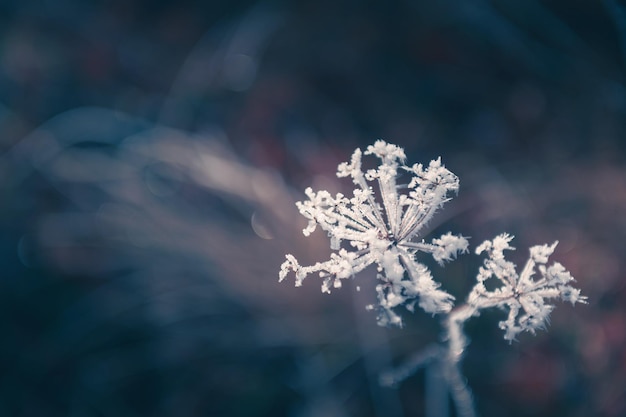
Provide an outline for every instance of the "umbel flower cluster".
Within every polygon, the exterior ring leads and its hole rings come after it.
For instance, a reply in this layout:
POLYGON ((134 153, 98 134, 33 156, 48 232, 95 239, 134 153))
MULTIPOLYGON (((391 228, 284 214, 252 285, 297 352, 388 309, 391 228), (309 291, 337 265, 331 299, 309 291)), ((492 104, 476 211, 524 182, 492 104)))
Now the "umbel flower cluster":
POLYGON ((580 290, 569 285, 574 279, 561 263, 555 262, 551 266, 546 266, 549 257, 554 251, 558 243, 539 245, 530 248, 530 256, 521 273, 517 274, 514 264, 504 258, 503 250, 513 250, 509 243, 513 238, 507 234, 501 234, 491 241, 486 241, 476 248, 476 254, 487 253, 488 257, 479 271, 477 278, 477 283, 469 295, 468 302, 476 311, 494 306, 505 308, 509 311, 507 320, 499 322, 500 328, 505 330, 504 338, 509 341, 514 340, 517 334, 523 331, 528 331, 534 334, 536 329, 544 329, 549 319, 549 315, 555 306, 544 303, 548 299, 558 298, 569 302, 573 305, 577 302, 586 303, 586 297, 580 295, 580 290), (491 291, 486 290, 484 282, 491 277, 495 278, 501 283, 499 287, 491 291), (533 280, 536 266, 541 277, 537 280, 533 280))
POLYGON ((428 244, 421 238, 420 233, 436 211, 449 199, 448 194, 458 191, 459 179, 443 166, 440 159, 433 161, 426 168, 419 164, 408 166, 404 165, 405 155, 402 148, 380 140, 365 150, 365 155, 374 155, 382 161, 378 168, 363 172, 361 168, 362 151, 358 149, 353 153, 350 163, 339 164, 337 177, 350 177, 357 187, 350 198, 338 193, 334 198, 326 191, 314 192, 309 188, 305 191, 310 200, 296 203, 300 213, 310 221, 303 233, 308 236, 319 225, 329 235, 331 248, 336 251, 328 261, 309 266, 301 266, 293 255, 288 255, 281 268, 280 280, 284 279, 290 270, 295 270, 296 286, 300 286, 307 275, 317 272, 323 279, 322 292, 330 292, 331 287, 340 288, 342 280, 350 278, 373 263, 377 265, 380 284, 376 287, 380 311, 378 322, 382 325, 401 325, 401 318, 392 309, 402 305, 412 311, 417 300, 423 310, 432 314, 449 312, 453 305, 454 297, 438 287, 427 267, 416 260, 417 252, 427 252, 440 263, 453 259, 458 253, 467 251, 468 242, 464 237, 446 234, 428 244), (404 171, 412 176, 408 185, 397 185, 398 170, 404 171), (382 206, 376 199, 371 182, 377 182, 382 206), (341 244, 344 239, 353 250, 342 249, 341 244))
POLYGON ((383 326, 403 324, 397 308, 404 307, 413 312, 416 304, 426 312, 443 315, 443 344, 426 349, 406 365, 383 375, 381 381, 388 384, 394 384, 407 377, 420 367, 429 367, 442 377, 453 399, 459 416, 472 417, 476 415, 470 390, 464 382, 459 365, 468 342, 463 329, 465 321, 480 314, 483 309, 498 307, 509 314, 499 325, 507 341, 512 342, 521 331, 532 332, 545 328, 554 307, 547 301, 560 298, 573 304, 586 302, 580 291, 570 285, 574 280, 570 273, 557 261, 548 266, 548 259, 558 244, 531 246, 529 259, 519 274, 513 263, 505 259, 504 251, 514 249, 510 244, 512 237, 505 233, 480 244, 475 251, 477 255, 486 253, 487 257, 477 273, 476 282, 463 305, 455 306, 455 298, 443 289, 419 258, 425 254, 432 256, 439 264, 454 260, 459 254, 468 252, 469 243, 462 235, 445 234, 428 242, 422 236, 425 226, 459 188, 459 178, 442 165, 441 158, 431 161, 427 167, 420 164, 405 165, 405 153, 401 147, 379 140, 364 151, 356 149, 349 163, 338 165, 337 177, 351 177, 356 187, 349 198, 340 193, 333 196, 327 191, 305 190, 308 200, 296 203, 300 212, 309 222, 303 232, 308 237, 318 226, 329 235, 332 252, 329 260, 304 267, 289 253, 279 272, 280 282, 294 271, 296 286, 300 286, 308 275, 316 273, 322 278, 322 292, 330 292, 332 288, 341 288, 343 280, 351 278, 374 263, 378 269, 377 306, 367 306, 378 311, 378 323, 383 326), (362 155, 372 155, 380 160, 378 167, 364 172, 362 168, 362 155), (489 290, 484 284, 490 280, 489 290), (399 183, 399 178, 409 178, 399 183))
MULTIPOLYGON (((402 306, 413 312, 416 302, 427 314, 450 313, 456 300, 436 282, 428 268, 417 259, 420 252, 430 255, 440 264, 453 260, 457 255, 468 251, 468 240, 462 236, 448 233, 427 243, 421 233, 433 216, 459 189, 459 178, 443 166, 440 158, 431 161, 427 167, 421 164, 405 165, 406 155, 401 147, 378 140, 364 151, 355 149, 350 161, 338 166, 337 177, 351 177, 355 187, 351 197, 339 193, 334 196, 324 190, 315 192, 309 187, 305 192, 308 200, 296 203, 300 212, 309 222, 303 233, 309 236, 318 226, 328 234, 333 252, 329 260, 304 267, 289 253, 278 274, 281 282, 291 271, 295 271, 296 287, 310 274, 317 273, 322 279, 322 291, 330 293, 331 288, 340 288, 343 280, 351 278, 372 264, 377 266, 379 283, 376 288, 378 299, 378 310, 378 324, 402 326, 402 320, 394 308, 402 306), (362 159, 364 155, 373 155, 381 161, 377 168, 362 171, 362 159), (400 177, 408 179, 401 184, 397 183, 400 177)), ((573 279, 561 264, 555 263, 547 268, 546 264, 557 244, 537 246, 530 248, 530 258, 520 275, 516 273, 514 264, 504 259, 503 251, 513 249, 509 244, 513 237, 503 234, 478 246, 476 254, 487 252, 488 258, 477 274, 477 283, 469 295, 467 304, 472 307, 470 315, 476 315, 484 308, 501 307, 509 310, 508 319, 500 323, 507 340, 513 340, 520 331, 533 331, 545 327, 553 307, 545 303, 547 299, 560 298, 573 303, 585 301, 578 290, 568 285, 573 279), (491 277, 497 278, 502 286, 489 292, 483 283, 491 277), (541 276, 537 282, 531 278, 537 265, 541 276)))

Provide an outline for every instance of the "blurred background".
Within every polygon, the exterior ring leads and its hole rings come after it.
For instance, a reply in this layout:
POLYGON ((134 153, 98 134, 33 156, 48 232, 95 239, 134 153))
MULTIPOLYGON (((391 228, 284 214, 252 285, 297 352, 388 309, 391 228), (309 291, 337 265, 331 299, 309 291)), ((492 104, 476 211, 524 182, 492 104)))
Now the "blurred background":
MULTIPOLYGON (((567 266, 589 299, 589 305, 557 305, 549 330, 508 345, 497 325, 505 313, 495 311, 469 321, 466 331, 472 341, 462 364, 481 416, 626 416, 626 4, 616 0, 329 1, 154 1, 0 1, 0 416, 273 416, 308 417, 423 416, 426 379, 420 371, 394 389, 379 386, 378 375, 439 339, 439 322, 422 312, 404 313, 405 329, 380 329, 364 306, 374 300, 375 270, 364 273, 351 284, 326 296, 313 276, 296 289, 291 278, 279 285, 277 272, 286 252, 309 264, 329 257, 328 241, 321 231, 305 239, 301 232, 306 223, 294 206, 306 187, 349 192, 351 183, 335 179, 336 165, 380 137, 405 148, 410 164, 438 157, 461 179, 460 193, 435 217, 426 240, 448 231, 471 237, 471 248, 503 231, 516 235, 511 260, 523 265, 530 245, 561 241, 553 258, 567 266)), ((434 276, 461 302, 471 287, 481 260, 467 254, 445 268, 430 264, 434 276)))

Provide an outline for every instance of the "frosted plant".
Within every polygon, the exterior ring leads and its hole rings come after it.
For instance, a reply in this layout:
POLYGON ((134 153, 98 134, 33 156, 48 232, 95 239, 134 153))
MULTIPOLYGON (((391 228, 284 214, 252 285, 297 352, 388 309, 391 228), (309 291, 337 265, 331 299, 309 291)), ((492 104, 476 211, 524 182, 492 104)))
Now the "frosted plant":
POLYGON ((546 299, 560 298, 564 301, 569 301, 573 305, 577 302, 586 302, 586 297, 580 295, 580 290, 574 288, 569 285, 574 279, 564 266, 557 262, 546 268, 548 258, 554 251, 558 242, 548 245, 534 246, 530 248, 530 256, 520 275, 516 273, 514 264, 504 259, 503 250, 513 250, 509 243, 513 238, 507 234, 501 234, 491 241, 486 241, 476 248, 476 254, 487 252, 489 258, 485 260, 484 266, 480 268, 477 278, 477 283, 468 297, 468 304, 477 310, 496 306, 508 309, 509 313, 506 321, 500 322, 500 326, 505 332, 504 338, 509 341, 514 340, 517 334, 523 331, 528 331, 534 334, 536 329, 544 329, 549 319, 549 315, 555 306, 545 303, 546 299), (487 291, 484 282, 493 276, 500 281, 501 286, 492 291, 487 291), (536 266, 541 276, 539 280, 533 280, 536 266))
POLYGON ((454 297, 438 287, 427 267, 415 260, 417 252, 427 252, 440 263, 454 259, 458 253, 467 251, 468 243, 464 237, 445 234, 429 243, 418 241, 420 233, 436 211, 447 201, 449 192, 458 192, 459 179, 443 166, 440 159, 434 160, 425 169, 420 163, 410 167, 403 164, 406 155, 401 147, 380 140, 365 150, 365 155, 374 155, 381 160, 379 167, 363 172, 361 168, 362 151, 356 148, 349 163, 339 164, 337 177, 350 177, 357 186, 351 198, 339 193, 334 197, 326 191, 313 192, 309 187, 305 192, 309 200, 296 203, 300 213, 310 221, 303 232, 307 236, 319 226, 328 233, 331 248, 335 251, 328 261, 309 266, 301 266, 293 255, 288 254, 280 272, 280 281, 284 279, 290 270, 296 271, 296 286, 300 286, 306 275, 317 272, 323 279, 322 292, 330 292, 331 287, 341 288, 341 280, 350 278, 370 265, 377 264, 381 282, 376 288, 379 304, 378 322, 382 325, 402 325, 401 317, 392 310, 402 305, 412 311, 416 301, 426 312, 435 314, 449 312, 453 305, 454 297), (397 185, 398 169, 410 174, 411 179, 408 185, 397 185), (376 199, 370 182, 378 182, 379 194, 382 206, 376 199), (340 247, 343 240, 349 242, 348 249, 340 247))
MULTIPOLYGON (((307 275, 317 272, 323 279, 322 292, 330 292, 331 287, 339 288, 343 279, 352 278, 371 264, 376 264, 379 272, 377 278, 382 282, 376 286, 379 312, 378 321, 379 325, 402 325, 401 317, 392 310, 401 305, 412 311, 416 301, 425 312, 443 315, 443 343, 430 346, 418 353, 404 365, 381 375, 381 383, 388 385, 396 384, 424 366, 434 381, 443 381, 454 402, 458 416, 471 417, 476 415, 471 394, 461 373, 460 363, 468 341, 463 329, 464 323, 485 309, 497 307, 508 311, 508 317, 498 325, 505 331, 504 339, 512 343, 520 332, 544 329, 549 321, 549 316, 554 307, 545 301, 558 298, 573 303, 586 303, 586 298, 570 284, 575 280, 561 263, 547 264, 558 243, 531 246, 529 259, 519 275, 515 265, 504 258, 504 250, 514 250, 509 244, 513 238, 506 233, 478 245, 476 255, 486 252, 488 256, 476 277, 477 282, 469 294, 465 303, 453 309, 454 297, 440 288, 425 265, 415 259, 418 252, 429 253, 440 265, 467 251, 468 243, 464 237, 447 233, 429 243, 418 241, 420 233, 437 210, 448 200, 449 193, 458 191, 459 179, 443 166, 440 159, 433 160, 426 169, 420 164, 404 166, 405 154, 400 147, 379 140, 363 154, 377 156, 381 162, 378 168, 363 173, 361 166, 362 152, 357 148, 349 162, 338 166, 338 177, 350 176, 357 187, 350 198, 338 193, 334 198, 326 191, 313 192, 310 188, 305 191, 309 200, 296 203, 300 213, 310 221, 304 231, 306 237, 319 226, 329 235, 332 252, 330 260, 302 267, 293 255, 288 254, 278 276, 281 282, 291 271, 295 271, 296 286, 300 286, 307 275), (399 170, 408 173, 411 179, 408 185, 398 185, 399 170), (500 283, 492 290, 487 290, 485 281, 495 279, 500 283), (380 205, 370 183, 378 182, 380 205), (532 278, 538 272, 538 279, 532 278)), ((431 405, 427 415, 447 415, 447 399, 442 397, 440 405, 431 405)))
MULTIPOLYGON (((448 345, 442 349, 435 365, 440 368, 456 404, 460 415, 467 416, 475 416, 470 391, 461 378, 460 363, 463 353, 468 342, 463 330, 463 324, 469 319, 480 314, 481 310, 494 307, 508 309, 508 318, 498 324, 505 332, 504 339, 510 342, 522 331, 528 331, 534 334, 536 330, 545 329, 554 306, 546 303, 547 299, 559 298, 570 303, 586 303, 587 298, 581 295, 579 290, 569 285, 575 279, 558 261, 547 267, 548 259, 555 249, 558 242, 530 247, 530 257, 519 275, 514 264, 504 258, 504 250, 514 250, 509 244, 513 237, 507 234, 502 234, 491 240, 487 240, 476 248, 476 255, 487 251, 488 257, 477 274, 477 282, 468 296, 466 303, 456 308, 446 316, 444 338, 448 345), (484 283, 492 277, 497 279, 501 285, 493 290, 487 290, 484 283), (534 280, 535 268, 540 272, 539 280, 534 280)), ((428 364, 422 361, 392 372, 384 376, 387 383, 393 384, 411 374, 418 368, 428 364)))

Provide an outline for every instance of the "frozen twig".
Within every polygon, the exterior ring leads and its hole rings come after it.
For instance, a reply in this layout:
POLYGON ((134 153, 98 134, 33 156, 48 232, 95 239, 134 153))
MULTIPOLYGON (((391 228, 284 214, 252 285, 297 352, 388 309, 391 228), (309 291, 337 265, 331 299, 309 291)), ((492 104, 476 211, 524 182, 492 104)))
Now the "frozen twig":
MULTIPOLYGON (((458 254, 467 252, 468 242, 466 238, 448 233, 428 243, 418 239, 424 227, 449 198, 449 193, 458 191, 459 179, 443 166, 440 158, 432 161, 426 168, 419 163, 411 167, 404 165, 405 155, 402 148, 379 140, 363 153, 358 148, 353 154, 350 162, 339 164, 337 177, 351 177, 356 187, 351 198, 338 194, 333 196, 326 191, 305 190, 308 200, 296 204, 300 213, 310 221, 304 231, 306 237, 319 227, 329 235, 332 252, 330 260, 302 267, 293 255, 288 254, 279 274, 280 282, 291 272, 295 272, 296 286, 300 286, 309 274, 316 273, 323 279, 322 292, 342 287, 342 280, 351 278, 372 264, 377 264, 379 283, 376 288, 379 305, 367 307, 379 310, 378 324, 402 326, 402 320, 394 308, 403 306, 412 312, 416 303, 427 313, 443 315, 443 336, 441 344, 431 345, 415 355, 404 365, 382 374, 380 380, 382 385, 395 385, 425 366, 433 376, 444 379, 458 415, 464 417, 476 416, 471 392, 461 372, 461 363, 468 341, 464 331, 464 323, 485 309, 496 307, 509 311, 507 319, 500 322, 500 328, 505 331, 504 338, 511 343, 521 331, 534 332, 547 326, 553 306, 545 301, 557 298, 572 303, 586 303, 586 298, 570 284, 575 280, 559 262, 547 264, 558 243, 532 246, 528 260, 519 274, 512 262, 505 259, 504 251, 514 249, 510 244, 513 237, 505 233, 484 242, 476 248, 476 255, 486 253, 487 257, 478 272, 475 285, 462 305, 454 308, 454 297, 439 286, 426 266, 416 259, 418 252, 428 253, 440 264, 455 259, 458 254), (361 168, 362 155, 374 155, 382 161, 379 166, 364 173, 361 168), (407 172, 411 177, 408 187, 397 186, 399 170, 407 172), (496 279, 496 288, 488 291, 484 282, 496 279), (378 194, 372 187, 371 182, 377 183, 378 194), (538 279, 532 278, 538 272, 538 279)), ((440 404, 431 406, 440 411, 427 410, 428 415, 448 409, 440 404)))

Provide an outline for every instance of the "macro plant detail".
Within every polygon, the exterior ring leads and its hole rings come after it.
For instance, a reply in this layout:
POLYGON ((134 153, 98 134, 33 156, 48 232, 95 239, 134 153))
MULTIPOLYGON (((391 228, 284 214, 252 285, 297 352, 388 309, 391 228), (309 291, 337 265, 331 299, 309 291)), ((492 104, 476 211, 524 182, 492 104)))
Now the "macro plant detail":
POLYGON ((501 234, 491 241, 486 241, 476 248, 476 254, 487 253, 488 257, 479 271, 476 284, 468 297, 468 304, 477 311, 495 306, 509 310, 508 319, 499 323, 501 329, 505 330, 504 340, 512 341, 521 331, 528 331, 534 334, 536 329, 544 329, 548 323, 550 314, 555 306, 545 303, 546 299, 559 298, 573 305, 578 302, 586 304, 586 297, 580 295, 580 290, 568 285, 575 279, 558 261, 547 267, 548 258, 554 251, 558 242, 530 247, 530 257, 519 275, 515 271, 515 265, 504 258, 503 251, 515 249, 508 244, 513 238, 507 234, 501 234), (501 282, 501 286, 492 291, 486 289, 484 282, 492 276, 501 282), (537 267, 541 277, 537 280, 532 280, 537 267))
POLYGON ((342 280, 353 277, 370 265, 376 264, 378 268, 378 278, 381 282, 376 288, 379 304, 378 324, 402 326, 401 317, 392 310, 401 305, 412 311, 416 301, 423 310, 433 314, 450 312, 455 298, 438 287, 427 267, 416 260, 417 252, 429 253, 440 265, 455 258, 457 254, 467 251, 468 242, 464 237, 446 234, 428 244, 423 240, 417 241, 423 228, 437 211, 448 200, 448 193, 458 191, 459 179, 443 166, 440 159, 432 161, 427 168, 419 164, 408 166, 402 164, 406 158, 402 148, 380 140, 368 147, 364 154, 377 156, 381 162, 378 168, 368 170, 364 173, 361 168, 363 155, 360 149, 355 150, 349 163, 339 164, 337 177, 350 177, 357 187, 350 198, 340 193, 333 197, 326 191, 313 192, 309 187, 305 192, 309 200, 296 203, 300 213, 310 221, 303 232, 307 237, 319 226, 328 233, 331 248, 335 251, 328 261, 309 266, 301 266, 293 255, 288 254, 280 272, 280 281, 284 279, 290 271, 295 271, 296 286, 300 286, 307 275, 317 272, 323 279, 322 292, 330 292, 331 287, 340 288, 342 280), (400 170, 407 172, 411 178, 409 184, 401 185, 396 182, 400 170), (377 200, 371 182, 377 182, 382 206, 377 200), (349 242, 350 250, 340 247, 343 240, 349 242))
MULTIPOLYGON (((316 273, 323 279, 322 292, 330 293, 331 288, 340 288, 343 280, 351 278, 374 263, 377 267, 379 283, 376 287, 378 305, 366 307, 378 310, 377 322, 382 326, 402 326, 402 319, 394 309, 403 306, 413 312, 416 304, 427 313, 442 315, 442 342, 434 344, 419 352, 404 365, 382 374, 380 380, 382 385, 395 385, 423 367, 439 378, 452 398, 458 415, 468 417, 477 415, 471 394, 459 366, 468 342, 463 329, 464 323, 485 309, 496 307, 508 312, 507 318, 499 323, 506 341, 512 342, 520 332, 545 329, 554 306, 545 301, 559 298, 572 304, 586 303, 586 297, 570 284, 575 280, 564 266, 557 262, 547 265, 558 243, 533 246, 529 250, 529 258, 519 274, 516 270, 516 265, 505 259, 504 251, 514 249, 510 244, 513 237, 504 233, 482 243, 475 250, 476 255, 487 255, 476 276, 476 282, 463 305, 454 306, 455 298, 440 286, 426 266, 417 260, 418 252, 428 253, 441 265, 468 251, 469 243, 465 237, 448 233, 427 243, 420 234, 437 211, 450 199, 449 194, 458 192, 460 179, 442 164, 441 159, 432 160, 426 168, 422 164, 406 165, 404 149, 379 139, 364 152, 357 148, 352 155, 351 160, 338 166, 337 177, 351 177, 356 187, 350 198, 339 193, 334 196, 323 190, 315 192, 309 187, 304 191, 309 200, 295 203, 300 212, 309 222, 303 233, 308 237, 318 226, 329 235, 332 252, 329 260, 302 267, 293 254, 287 254, 279 273, 279 280, 283 281, 291 271, 295 272, 295 286, 300 286, 308 275, 316 273), (362 156, 373 155, 380 160, 379 167, 362 172, 362 156), (495 289, 488 290, 484 282, 496 279, 495 289), (406 184, 397 182, 404 174, 410 179, 406 184)), ((427 410, 427 415, 449 415, 445 399, 439 399, 440 403, 427 410)))

